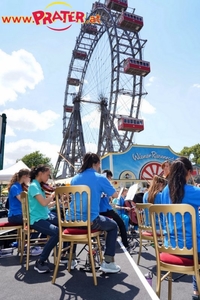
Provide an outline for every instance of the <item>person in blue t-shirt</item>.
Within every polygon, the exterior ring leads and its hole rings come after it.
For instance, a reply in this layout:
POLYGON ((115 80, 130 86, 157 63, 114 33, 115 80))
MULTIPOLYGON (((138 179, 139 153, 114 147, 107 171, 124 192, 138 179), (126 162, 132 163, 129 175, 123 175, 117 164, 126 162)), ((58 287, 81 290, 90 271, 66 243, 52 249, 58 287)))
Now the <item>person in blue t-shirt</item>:
MULTIPOLYGON (((179 203, 192 205, 195 209, 196 215, 196 224, 197 240, 198 256, 200 262, 200 227, 199 218, 200 196, 200 188, 187 184, 191 176, 193 169, 191 162, 185 157, 178 157, 172 164, 170 168, 170 173, 168 179, 168 185, 164 189, 162 193, 162 204, 177 204, 179 203)), ((187 232, 186 240, 186 244, 189 248, 192 244, 191 219, 185 217, 185 229, 187 232)), ((193 299, 200 299, 199 292, 197 287, 196 278, 197 277, 193 276, 193 299)), ((168 221, 172 229, 174 225, 170 217, 169 217, 168 221)), ((177 236, 182 236, 182 224, 179 230, 180 235, 177 236)), ((170 236, 171 243, 173 243, 174 236, 170 236)), ((181 239, 178 243, 181 244, 181 239)), ((167 243, 167 239, 165 242, 167 243)))
POLYGON ((123 188, 121 195, 119 199, 118 198, 114 201, 116 201, 114 206, 118 214, 122 219, 125 225, 126 230, 128 231, 129 225, 129 220, 128 211, 132 210, 131 209, 130 207, 125 206, 125 198, 127 194, 128 190, 127 188, 123 188))
MULTIPOLYGON (((122 241, 123 244, 125 248, 129 249, 133 248, 133 245, 129 244, 127 240, 127 233, 125 225, 122 219, 118 214, 113 208, 110 203, 110 200, 108 196, 104 194, 101 196, 100 205, 100 214, 104 216, 112 218, 117 224, 118 225, 122 241)), ((106 174, 106 177, 109 179, 107 180, 111 180, 113 175, 111 171, 109 170, 105 170, 101 173, 104 174, 106 174)))
MULTIPOLYGON (((91 193, 91 220, 92 224, 91 228, 95 230, 95 229, 105 231, 107 232, 106 239, 106 247, 104 255, 105 260, 101 265, 100 270, 106 273, 116 273, 120 271, 120 266, 116 265, 114 261, 115 251, 115 247, 117 236, 117 225, 115 221, 99 214, 99 210, 101 198, 102 193, 104 193, 109 197, 113 198, 117 196, 117 192, 116 191, 107 178, 103 175, 98 173, 100 169, 100 159, 98 155, 90 152, 85 154, 83 158, 83 163, 77 175, 74 176, 71 181, 71 185, 86 185, 90 187, 91 193)), ((76 199, 72 199, 71 204, 70 204, 73 210, 73 202, 76 199)))
MULTIPOLYGON (((155 175, 154 174, 153 179, 147 192, 144 193, 143 198, 143 203, 160 204, 161 204, 161 201, 162 191, 166 184, 166 179, 157 175, 155 175)), ((146 226, 150 226, 150 218, 148 209, 143 210, 145 211, 146 226)), ((159 229, 159 224, 157 218, 156 219, 156 227, 158 231, 159 229)))
POLYGON ((20 195, 23 190, 22 186, 23 184, 27 185, 30 181, 30 173, 29 169, 22 169, 18 171, 18 172, 13 175, 8 185, 8 192, 9 190, 8 198, 9 205, 8 218, 9 223, 13 223, 21 225, 23 224, 22 209, 20 195))

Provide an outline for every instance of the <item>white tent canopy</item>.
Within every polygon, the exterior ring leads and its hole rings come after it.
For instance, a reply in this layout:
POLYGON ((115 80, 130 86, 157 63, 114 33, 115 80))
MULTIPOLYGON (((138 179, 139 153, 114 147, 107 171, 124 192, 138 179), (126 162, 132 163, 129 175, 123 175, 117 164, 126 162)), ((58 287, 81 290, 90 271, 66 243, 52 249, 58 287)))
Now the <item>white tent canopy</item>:
POLYGON ((19 161, 15 164, 5 169, 1 170, 0 171, 0 184, 7 184, 11 179, 13 175, 21 169, 25 169, 23 168, 29 169, 23 161, 19 160, 21 161, 19 161))

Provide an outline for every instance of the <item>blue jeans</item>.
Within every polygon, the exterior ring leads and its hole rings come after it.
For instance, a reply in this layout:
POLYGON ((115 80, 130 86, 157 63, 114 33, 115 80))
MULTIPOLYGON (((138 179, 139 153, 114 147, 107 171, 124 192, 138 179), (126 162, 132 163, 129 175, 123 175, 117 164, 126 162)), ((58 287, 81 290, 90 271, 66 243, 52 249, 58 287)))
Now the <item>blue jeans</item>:
POLYGON ((58 217, 52 214, 49 214, 48 219, 44 220, 40 220, 31 225, 32 228, 43 234, 50 236, 49 240, 47 242, 44 247, 42 252, 40 256, 40 260, 42 261, 46 261, 48 258, 52 250, 57 244, 59 240, 58 217))
POLYGON ((100 230, 105 231, 107 232, 106 241, 106 249, 104 254, 106 263, 107 262, 112 262, 114 261, 115 251, 115 247, 117 236, 117 231, 118 229, 117 224, 114 220, 104 216, 100 215, 92 222, 92 224, 91 229, 96 230, 100 230))
POLYGON ((23 223, 23 218, 21 214, 19 215, 13 215, 9 217, 8 216, 8 221, 11 223, 22 225, 23 223))

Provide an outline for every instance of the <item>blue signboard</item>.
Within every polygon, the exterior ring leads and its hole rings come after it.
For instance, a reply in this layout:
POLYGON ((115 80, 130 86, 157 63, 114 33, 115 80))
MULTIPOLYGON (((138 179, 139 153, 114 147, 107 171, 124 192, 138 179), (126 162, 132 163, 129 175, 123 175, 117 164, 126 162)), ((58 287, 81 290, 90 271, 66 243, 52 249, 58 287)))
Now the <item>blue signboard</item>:
POLYGON ((132 145, 126 152, 120 153, 111 153, 101 158, 101 164, 102 170, 106 169, 110 169, 113 173, 113 179, 119 180, 122 179, 126 179, 151 180, 154 174, 158 174, 156 175, 161 175, 163 171, 160 165, 166 160, 172 161, 176 159, 179 155, 173 151, 169 146, 165 147, 159 146, 154 146, 132 145))

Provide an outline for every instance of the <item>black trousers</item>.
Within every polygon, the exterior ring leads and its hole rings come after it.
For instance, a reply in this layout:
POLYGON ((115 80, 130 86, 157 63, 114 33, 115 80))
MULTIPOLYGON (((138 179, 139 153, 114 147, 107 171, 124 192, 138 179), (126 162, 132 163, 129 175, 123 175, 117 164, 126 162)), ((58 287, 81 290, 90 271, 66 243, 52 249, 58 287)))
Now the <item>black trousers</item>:
POLYGON ((123 243, 125 247, 128 247, 127 234, 124 222, 123 221, 119 215, 113 210, 108 210, 105 212, 101 212, 100 215, 101 215, 112 218, 117 224, 119 228, 120 234, 122 239, 122 243, 123 243))

